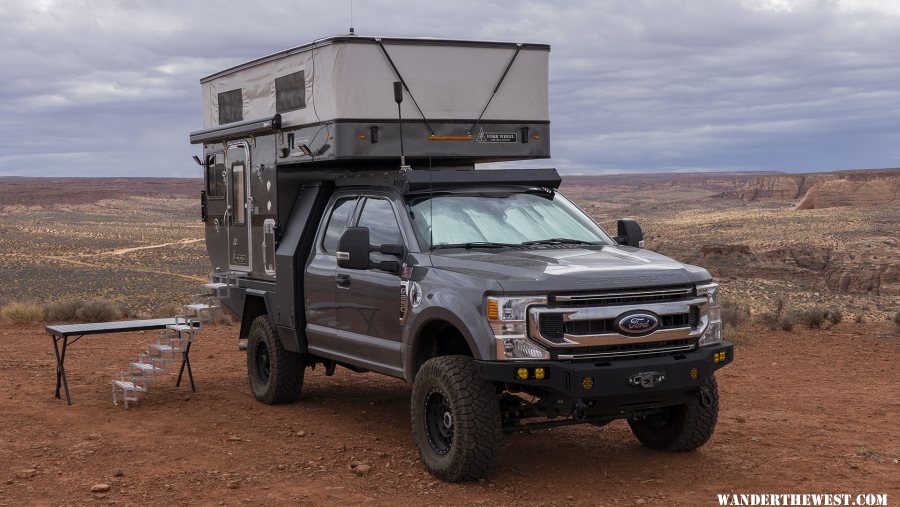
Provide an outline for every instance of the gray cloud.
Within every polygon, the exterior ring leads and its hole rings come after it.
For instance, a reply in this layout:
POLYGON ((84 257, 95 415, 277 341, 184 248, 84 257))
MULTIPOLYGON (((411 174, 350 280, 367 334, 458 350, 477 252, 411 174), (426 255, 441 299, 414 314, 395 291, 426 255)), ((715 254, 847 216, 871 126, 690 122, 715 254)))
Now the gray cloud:
MULTIPOLYGON (((358 33, 391 36, 420 36, 549 42, 552 46, 551 65, 552 160, 525 165, 554 165, 569 173, 683 170, 812 170, 900 166, 900 1, 755 0, 506 2, 399 2, 356 0, 353 12, 358 33)), ((330 2, 261 3, 158 0, 5 0, 0 6, 0 152, 0 175, 128 175, 199 176, 189 156, 198 151, 186 141, 188 132, 201 127, 199 78, 216 70, 324 36, 346 32, 349 0, 330 2)))

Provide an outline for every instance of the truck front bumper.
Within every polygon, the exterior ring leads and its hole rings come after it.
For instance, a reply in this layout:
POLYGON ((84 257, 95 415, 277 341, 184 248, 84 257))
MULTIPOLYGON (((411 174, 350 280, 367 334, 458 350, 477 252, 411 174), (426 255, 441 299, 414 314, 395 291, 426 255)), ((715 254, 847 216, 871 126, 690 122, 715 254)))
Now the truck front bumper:
POLYGON ((582 400, 597 413, 610 413, 627 412, 639 409, 681 404, 689 396, 694 396, 715 371, 733 361, 733 344, 726 342, 677 355, 628 359, 581 361, 475 361, 481 375, 485 379, 530 392, 536 391, 551 394, 561 400, 582 400))

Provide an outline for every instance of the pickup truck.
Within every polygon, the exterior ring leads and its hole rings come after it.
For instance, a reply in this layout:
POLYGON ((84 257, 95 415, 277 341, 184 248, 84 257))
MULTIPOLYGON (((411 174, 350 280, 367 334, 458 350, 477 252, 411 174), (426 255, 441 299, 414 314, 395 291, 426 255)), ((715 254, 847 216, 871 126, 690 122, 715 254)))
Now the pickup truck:
MULTIPOLYGON (((665 451, 691 451, 709 440, 716 424, 719 402, 715 372, 733 360, 733 345, 723 341, 718 286, 704 268, 684 264, 644 248, 642 229, 634 220, 621 219, 613 236, 557 190, 561 180, 556 170, 399 170, 317 179, 308 175, 290 191, 298 197, 285 221, 274 229, 269 248, 277 248, 278 281, 254 281, 251 276, 234 276, 224 305, 242 319, 241 337, 247 352, 248 381, 257 400, 271 404, 299 400, 306 368, 322 366, 330 376, 338 365, 357 372, 376 372, 412 383, 410 415, 413 436, 425 468, 445 481, 470 481, 485 476, 497 459, 503 433, 582 423, 598 426, 623 418, 644 446, 665 451)), ((223 248, 207 223, 207 242, 213 257, 223 248)))

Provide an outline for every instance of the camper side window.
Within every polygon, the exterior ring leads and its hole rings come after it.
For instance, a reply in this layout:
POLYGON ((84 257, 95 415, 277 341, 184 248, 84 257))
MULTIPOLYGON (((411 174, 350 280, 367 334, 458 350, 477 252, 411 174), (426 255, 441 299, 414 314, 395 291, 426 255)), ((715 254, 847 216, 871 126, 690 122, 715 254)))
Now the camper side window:
POLYGON ((206 167, 206 172, 207 194, 209 198, 225 198, 225 169, 224 154, 219 153, 209 158, 206 167))
POLYGON ((242 89, 240 88, 234 90, 218 93, 218 103, 219 125, 223 125, 243 120, 243 104, 242 89))
POLYGON ((276 92, 276 112, 279 113, 305 107, 305 96, 306 88, 305 84, 304 71, 299 71, 275 79, 274 83, 276 92))

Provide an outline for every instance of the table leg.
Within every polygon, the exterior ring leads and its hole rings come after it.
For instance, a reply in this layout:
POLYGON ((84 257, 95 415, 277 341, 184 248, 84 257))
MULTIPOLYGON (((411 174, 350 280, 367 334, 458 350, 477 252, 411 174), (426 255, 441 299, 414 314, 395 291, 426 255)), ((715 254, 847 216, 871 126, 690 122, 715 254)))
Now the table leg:
POLYGON ((55 392, 55 397, 60 400, 60 387, 63 387, 66 395, 67 404, 71 407, 71 399, 67 383, 67 379, 64 367, 64 362, 68 341, 68 337, 61 337, 53 336, 54 349, 57 361, 57 380, 55 392), (58 342, 61 338, 63 342, 61 352, 58 343, 58 342))
POLYGON ((176 384, 176 387, 179 387, 184 372, 186 367, 188 373, 189 379, 191 386, 193 392, 196 392, 195 386, 193 378, 192 373, 189 357, 189 353, 192 342, 188 342, 183 353, 183 358, 176 384))

